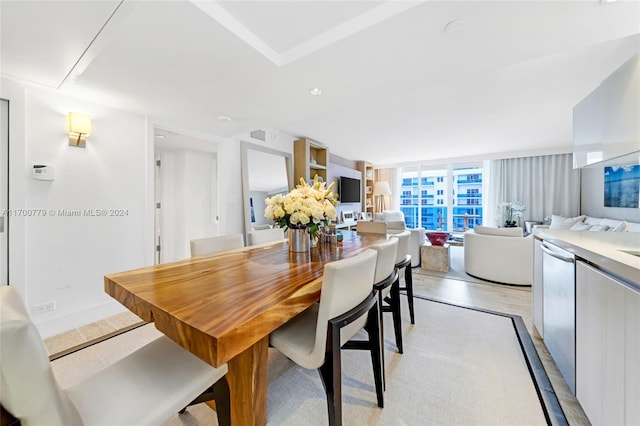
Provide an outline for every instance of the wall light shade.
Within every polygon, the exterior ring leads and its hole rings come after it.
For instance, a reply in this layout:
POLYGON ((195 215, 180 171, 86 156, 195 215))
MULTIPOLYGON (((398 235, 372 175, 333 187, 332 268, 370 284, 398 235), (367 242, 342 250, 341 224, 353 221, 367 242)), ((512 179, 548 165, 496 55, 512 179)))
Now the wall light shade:
POLYGON ((67 113, 67 132, 69 136, 69 145, 77 147, 85 147, 86 143, 86 137, 90 135, 92 130, 92 125, 90 116, 73 112, 67 113))
POLYGON ((391 189, 389 183, 386 181, 382 181, 378 182, 375 182, 373 191, 374 195, 392 195, 391 189))
POLYGON ((384 196, 392 195, 392 192, 389 183, 385 181, 374 182, 373 194, 378 197, 378 212, 383 212, 385 209, 385 201, 384 196))

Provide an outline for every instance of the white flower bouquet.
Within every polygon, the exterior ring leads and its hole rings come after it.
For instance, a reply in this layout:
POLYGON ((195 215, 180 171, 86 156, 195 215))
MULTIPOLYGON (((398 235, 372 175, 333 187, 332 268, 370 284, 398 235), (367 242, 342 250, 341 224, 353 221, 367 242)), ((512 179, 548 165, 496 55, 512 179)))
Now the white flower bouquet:
POLYGON ((325 182, 319 182, 317 174, 311 186, 301 178, 298 186, 285 195, 279 194, 265 200, 266 205, 264 214, 265 218, 278 224, 281 228, 302 229, 308 228, 311 235, 315 236, 319 233, 321 224, 327 224, 329 220, 336 220, 337 212, 335 206, 339 204, 335 194, 332 190, 334 182, 327 187, 325 182))

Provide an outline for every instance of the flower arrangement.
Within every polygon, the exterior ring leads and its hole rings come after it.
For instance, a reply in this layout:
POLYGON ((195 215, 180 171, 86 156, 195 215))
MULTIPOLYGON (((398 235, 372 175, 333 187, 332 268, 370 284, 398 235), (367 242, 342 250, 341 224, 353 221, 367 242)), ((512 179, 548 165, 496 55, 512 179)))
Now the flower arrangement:
POLYGON ((526 209, 523 203, 519 201, 513 201, 509 202, 504 202, 500 203, 499 207, 504 213, 504 223, 505 227, 516 227, 516 218, 522 218, 524 214, 523 213, 526 209))
POLYGON ((327 225, 328 221, 337 219, 337 212, 335 206, 339 204, 335 194, 332 190, 334 183, 332 182, 327 188, 325 182, 319 182, 317 174, 313 181, 313 185, 309 185, 303 178, 299 179, 301 183, 285 195, 279 194, 265 200, 266 205, 264 215, 267 219, 276 222, 281 228, 302 229, 309 229, 310 236, 317 236, 320 230, 321 223, 327 225))

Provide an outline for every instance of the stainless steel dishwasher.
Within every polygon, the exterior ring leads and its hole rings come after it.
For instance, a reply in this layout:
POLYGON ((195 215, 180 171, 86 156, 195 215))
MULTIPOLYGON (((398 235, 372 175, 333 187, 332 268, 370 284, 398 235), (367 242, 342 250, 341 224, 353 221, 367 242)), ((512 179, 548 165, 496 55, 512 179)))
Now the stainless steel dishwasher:
POLYGON ((543 295, 544 307, 543 316, 544 342, 572 392, 575 395, 575 255, 545 241, 542 243, 543 259, 543 295))

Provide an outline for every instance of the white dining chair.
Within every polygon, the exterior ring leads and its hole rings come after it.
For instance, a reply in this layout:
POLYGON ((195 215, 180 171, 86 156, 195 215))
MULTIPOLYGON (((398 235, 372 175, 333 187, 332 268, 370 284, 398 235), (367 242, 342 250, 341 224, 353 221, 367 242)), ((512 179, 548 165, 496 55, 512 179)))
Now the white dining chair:
POLYGON ((284 233, 283 229, 279 228, 271 228, 273 229, 257 230, 249 232, 248 237, 248 245, 255 245, 270 242, 284 241, 284 233))
POLYGON ((382 371, 383 383, 386 383, 384 357, 384 343, 383 318, 383 312, 390 312, 393 314, 394 330, 400 330, 400 303, 399 298, 398 271, 395 265, 398 245, 398 239, 392 238, 384 242, 373 246, 372 249, 377 251, 377 257, 374 281, 374 289, 377 292, 380 318, 380 330, 382 346, 381 354, 382 360, 382 371))
POLYGON ((367 349, 371 353, 378 406, 383 407, 383 386, 378 304, 373 287, 377 254, 375 250, 369 249, 353 257, 329 263, 324 268, 324 274, 319 303, 315 304, 273 332, 270 337, 270 344, 300 366, 310 369, 318 369, 324 386, 327 398, 329 425, 342 425, 341 349, 367 349), (363 328, 367 331, 368 341, 348 341, 363 328))
POLYGON ((230 407, 229 390, 226 380, 227 364, 214 368, 164 336, 154 340, 83 381, 63 390, 57 382, 50 365, 46 349, 17 292, 11 286, 0 286, 0 375, 1 381, 0 404, 24 425, 159 425, 173 417, 182 409, 196 400, 200 401, 199 395, 208 392, 215 397, 219 424, 230 424, 230 407))
POLYGON ((385 222, 365 221, 358 221, 356 229, 358 233, 366 233, 387 234, 387 225, 385 222))
POLYGON ((225 251, 244 247, 244 239, 242 234, 238 233, 237 234, 233 234, 221 236, 196 239, 190 241, 190 247, 191 257, 209 255, 219 253, 225 251))
MULTIPOLYGON (((405 290, 407 295, 410 317, 411 324, 415 324, 413 292, 411 263, 410 246, 411 231, 406 230, 401 233, 390 235, 390 238, 398 238, 398 248, 396 256, 396 267, 401 275, 401 270, 404 270, 404 286, 400 286, 400 274, 397 279, 399 290, 405 290)), ((399 352, 403 354, 402 339, 401 331, 396 334, 396 340, 399 352)))

